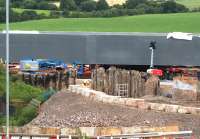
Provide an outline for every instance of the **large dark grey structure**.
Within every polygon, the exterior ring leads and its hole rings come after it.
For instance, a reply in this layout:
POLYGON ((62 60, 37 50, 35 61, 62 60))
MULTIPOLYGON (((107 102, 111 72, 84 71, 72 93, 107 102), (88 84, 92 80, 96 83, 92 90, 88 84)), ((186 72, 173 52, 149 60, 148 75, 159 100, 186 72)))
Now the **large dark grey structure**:
MULTIPOLYGON (((75 32, 77 33, 65 32, 41 32, 33 34, 11 34, 10 49, 10 56, 12 61, 17 61, 21 59, 32 58, 46 58, 61 59, 67 63, 75 61, 73 60, 78 60, 85 64, 109 64, 132 65, 150 65, 150 56, 149 43, 152 41, 156 41, 155 60, 154 58, 155 65, 162 65, 160 66, 168 65, 191 66, 200 66, 200 37, 194 37, 192 41, 170 39, 166 39, 167 34, 159 33, 83 33, 75 32)), ((0 57, 5 58, 5 34, 0 33, 0 57)))

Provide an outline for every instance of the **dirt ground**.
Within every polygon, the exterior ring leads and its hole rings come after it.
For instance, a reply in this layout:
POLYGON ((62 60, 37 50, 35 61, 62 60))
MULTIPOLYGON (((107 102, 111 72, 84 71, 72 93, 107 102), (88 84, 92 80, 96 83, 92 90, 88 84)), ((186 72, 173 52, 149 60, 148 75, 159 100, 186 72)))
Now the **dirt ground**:
POLYGON ((140 98, 144 99, 149 102, 158 103, 170 104, 179 105, 193 107, 200 107, 200 101, 191 101, 181 100, 177 101, 179 100, 174 100, 171 98, 166 97, 162 96, 151 96, 147 95, 149 96, 144 96, 140 98))
POLYGON ((73 93, 67 92, 60 92, 51 97, 48 101, 43 104, 41 110, 40 114, 29 124, 34 125, 42 127, 49 127, 47 126, 56 127, 78 127, 82 126, 89 127, 91 126, 100 127, 117 126, 115 127, 124 126, 126 127, 131 126, 150 126, 148 127, 157 126, 163 126, 175 124, 179 126, 181 130, 193 130, 195 136, 200 137, 200 116, 188 114, 165 113, 145 110, 141 110, 124 106, 119 106, 108 104, 104 104, 100 102, 96 102, 82 96, 73 93))

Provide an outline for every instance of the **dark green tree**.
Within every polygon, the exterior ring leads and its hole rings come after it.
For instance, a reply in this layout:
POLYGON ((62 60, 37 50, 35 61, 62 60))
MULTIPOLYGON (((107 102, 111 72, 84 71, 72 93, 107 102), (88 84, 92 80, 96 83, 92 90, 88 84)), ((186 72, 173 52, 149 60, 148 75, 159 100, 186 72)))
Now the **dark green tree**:
POLYGON ((0 7, 4 7, 5 5, 5 0, 0 0, 0 7))
POLYGON ((188 10, 185 6, 177 3, 173 1, 167 1, 161 4, 161 8, 163 13, 172 13, 183 12, 187 12, 188 10))
POLYGON ((96 5, 97 10, 104 10, 109 9, 109 6, 107 2, 105 1, 107 0, 99 0, 96 5))
POLYGON ((60 9, 64 11, 65 10, 70 11, 71 10, 75 10, 76 9, 76 5, 74 1, 75 0, 60 0, 60 9))
POLYGON ((22 6, 22 8, 29 9, 36 9, 37 3, 33 0, 24 0, 22 6))
POLYGON ((51 4, 47 1, 40 1, 42 2, 38 2, 37 5, 37 9, 48 10, 57 10, 57 9, 56 5, 52 4, 51 4))
POLYGON ((89 1, 87 0, 74 0, 75 4, 79 7, 82 2, 89 1))
POLYGON ((138 5, 144 3, 148 2, 146 1, 148 0, 127 0, 125 4, 125 7, 129 9, 133 9, 138 5))
POLYGON ((82 2, 80 5, 81 10, 84 11, 90 12, 96 10, 96 2, 92 0, 87 0, 89 1, 82 2))

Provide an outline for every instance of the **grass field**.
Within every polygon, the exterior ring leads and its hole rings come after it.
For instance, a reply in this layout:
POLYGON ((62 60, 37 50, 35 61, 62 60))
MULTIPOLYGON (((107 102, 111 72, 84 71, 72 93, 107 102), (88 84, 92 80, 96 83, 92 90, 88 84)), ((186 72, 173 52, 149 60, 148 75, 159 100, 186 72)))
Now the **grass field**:
POLYGON ((200 0, 176 0, 176 2, 184 5, 190 9, 199 8, 200 8, 200 0))
MULTIPOLYGON (((50 31, 78 31, 101 32, 169 32, 178 31, 185 32, 200 33, 200 13, 181 13, 177 14, 164 14, 146 15, 134 16, 130 16, 111 18, 66 18, 52 19, 38 20, 15 23, 11 23, 11 29, 14 30, 27 30, 50 31)), ((1 24, 0 25, 0 30, 3 30, 5 25, 1 24)))
POLYGON ((50 11, 48 10, 42 10, 28 9, 14 8, 13 9, 13 10, 19 13, 21 13, 25 10, 29 10, 36 11, 37 14, 43 14, 47 16, 51 15, 50 14, 50 11))

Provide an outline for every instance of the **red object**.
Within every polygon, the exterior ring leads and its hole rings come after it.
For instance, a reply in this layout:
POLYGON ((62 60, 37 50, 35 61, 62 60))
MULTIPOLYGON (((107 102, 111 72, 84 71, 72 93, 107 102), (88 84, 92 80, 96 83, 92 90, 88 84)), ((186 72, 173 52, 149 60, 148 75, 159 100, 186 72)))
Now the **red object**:
POLYGON ((168 69, 170 71, 168 72, 175 73, 183 71, 179 68, 173 67, 172 67, 168 69))
MULTIPOLYGON (((4 133, 2 136, 2 139, 6 139, 6 135, 4 133)), ((9 139, 11 139, 11 135, 9 135, 9 139)))
POLYGON ((55 136, 51 136, 50 139, 57 139, 57 137, 55 136))
POLYGON ((148 68, 147 73, 153 74, 151 75, 163 76, 163 71, 159 69, 149 69, 148 68))

